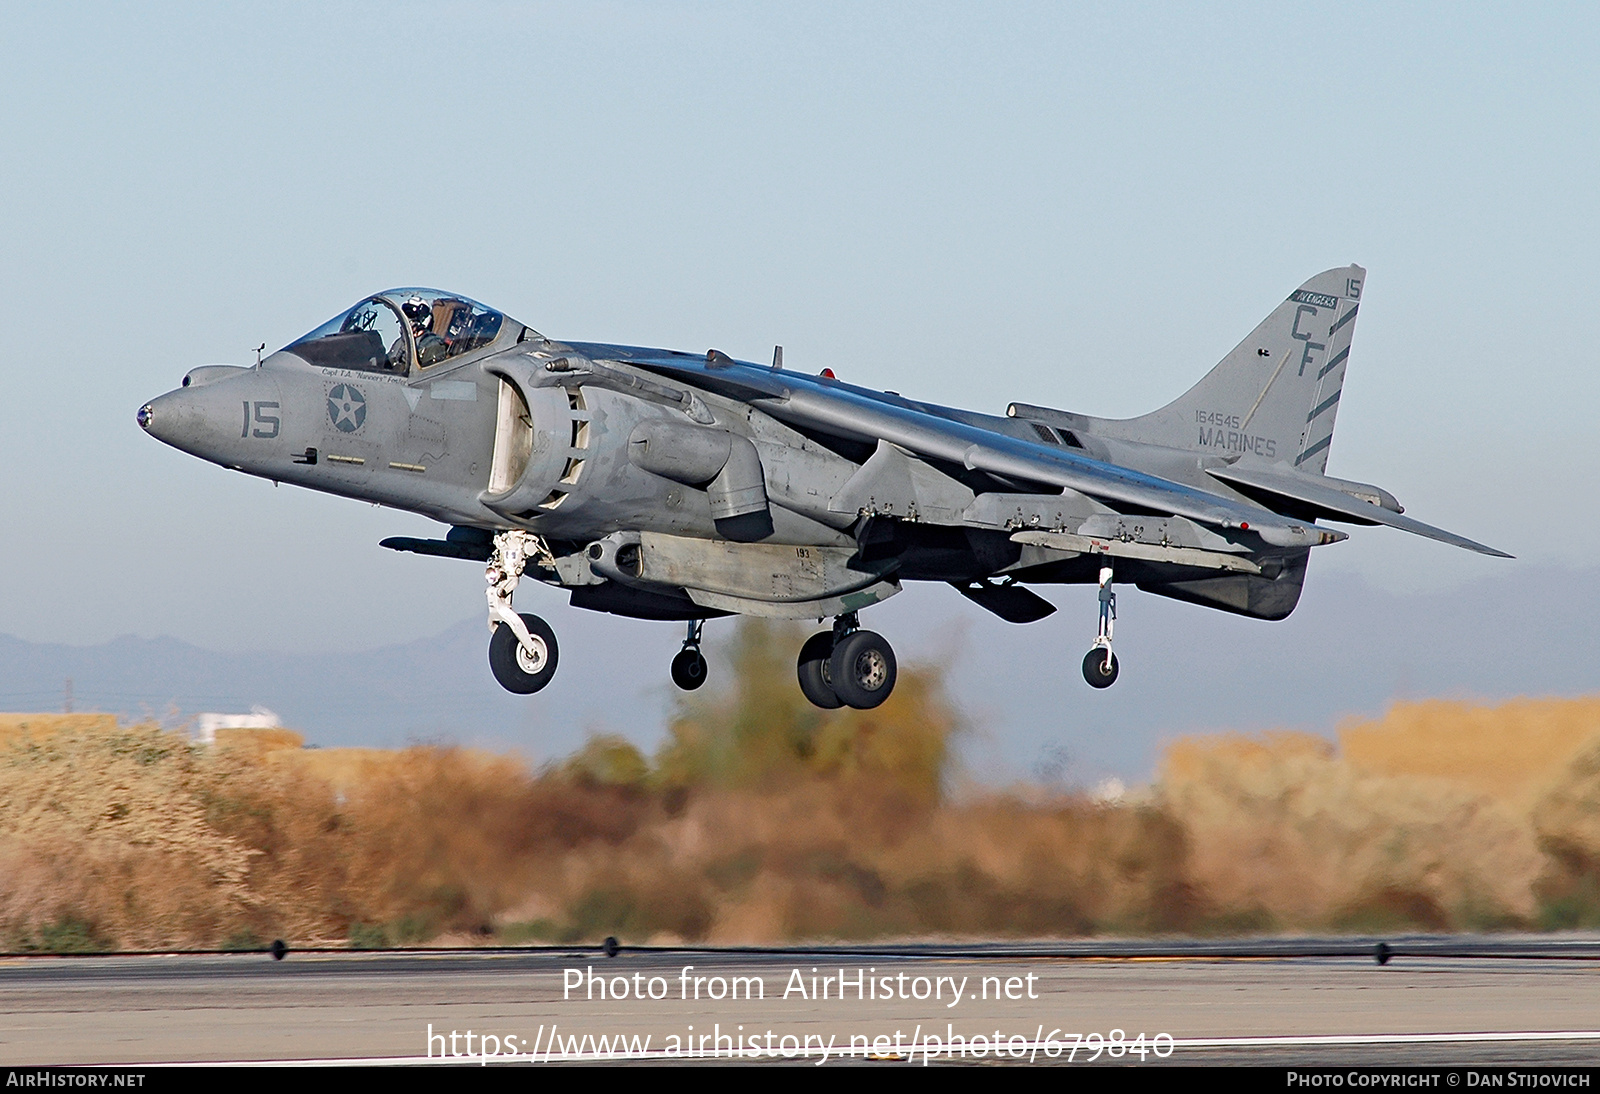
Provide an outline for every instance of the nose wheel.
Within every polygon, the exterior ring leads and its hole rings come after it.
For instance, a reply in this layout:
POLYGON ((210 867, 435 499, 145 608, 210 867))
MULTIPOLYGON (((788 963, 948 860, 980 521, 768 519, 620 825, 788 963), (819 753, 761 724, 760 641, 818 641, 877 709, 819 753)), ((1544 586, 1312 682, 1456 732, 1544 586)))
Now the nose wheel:
POLYGON ((683 647, 671 662, 671 678, 681 690, 692 691, 704 684, 707 676, 707 662, 699 649, 704 620, 690 620, 683 647))
POLYGON ((813 705, 825 709, 835 709, 846 705, 856 709, 872 709, 883 703, 893 691, 897 675, 897 664, 892 648, 886 639, 874 632, 859 629, 855 612, 838 617, 832 631, 820 632, 810 637, 801 649, 797 665, 797 675, 802 692, 813 705))
POLYGON ((546 622, 536 615, 524 613, 516 617, 522 625, 523 634, 503 623, 497 626, 491 638, 489 656, 491 669, 497 680, 507 690, 516 694, 532 694, 547 686, 555 674, 558 658, 558 647, 553 631, 546 622))
POLYGON ((1098 689, 1108 688, 1118 678, 1119 666, 1112 649, 1112 635, 1116 612, 1116 595, 1112 588, 1113 570, 1111 566, 1102 566, 1099 576, 1099 616, 1098 633, 1092 648, 1085 656, 1082 667, 1084 678, 1089 685, 1098 689))
POLYGON ((549 555, 548 550, 538 538, 525 532, 511 531, 496 535, 486 570, 488 611, 490 628, 489 663, 496 680, 507 690, 516 694, 531 694, 545 688, 553 678, 558 664, 558 646, 553 630, 539 616, 512 611, 512 597, 530 556, 549 555))

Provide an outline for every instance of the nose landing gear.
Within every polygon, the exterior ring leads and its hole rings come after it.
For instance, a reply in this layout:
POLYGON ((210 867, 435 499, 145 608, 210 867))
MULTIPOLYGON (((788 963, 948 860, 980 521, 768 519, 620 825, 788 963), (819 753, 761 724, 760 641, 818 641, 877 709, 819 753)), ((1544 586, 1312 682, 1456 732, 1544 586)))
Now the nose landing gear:
POLYGON ((518 694, 532 694, 547 686, 554 677, 558 660, 558 646, 553 630, 539 616, 512 611, 512 598, 529 556, 549 553, 540 540, 526 532, 513 531, 496 534, 486 571, 488 610, 491 635, 489 650, 490 667, 497 680, 506 690, 518 694))
POLYGON ((856 613, 851 612, 837 618, 832 631, 815 633, 803 645, 797 662, 797 675, 802 692, 813 705, 827 710, 847 705, 856 709, 872 709, 884 702, 892 692, 897 677, 897 664, 892 648, 885 638, 873 632, 859 629, 856 613))
POLYGON ((544 688, 553 678, 557 667, 558 651, 555 635, 546 622, 536 615, 524 613, 516 617, 522 625, 521 630, 508 625, 497 625, 492 635, 489 650, 489 658, 491 669, 497 680, 505 689, 516 694, 531 694, 544 688))
POLYGON ((1112 650, 1112 635, 1116 612, 1116 596, 1111 586, 1114 571, 1110 565, 1101 567, 1099 575, 1099 618, 1098 633, 1093 646, 1084 659, 1082 668, 1085 679, 1093 688, 1104 689, 1115 683, 1120 667, 1112 650))
POLYGON ((671 662, 671 678, 680 689, 687 691, 698 689, 705 682, 707 675, 707 663, 699 648, 704 620, 690 620, 683 647, 671 662))

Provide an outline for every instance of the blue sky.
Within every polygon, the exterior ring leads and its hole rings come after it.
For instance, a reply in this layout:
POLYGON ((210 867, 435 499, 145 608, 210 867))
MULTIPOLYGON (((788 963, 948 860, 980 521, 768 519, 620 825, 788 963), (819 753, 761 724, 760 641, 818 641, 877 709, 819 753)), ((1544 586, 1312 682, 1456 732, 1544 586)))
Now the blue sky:
POLYGON ((782 342, 787 364, 952 404, 999 411, 1012 398, 1112 416, 1144 412, 1182 391, 1307 276, 1355 261, 1371 271, 1328 472, 1390 487, 1413 515, 1518 554, 1510 565, 1376 528, 1319 554, 1319 564, 1400 591, 1447 588, 1511 565, 1587 565, 1600 520, 1590 500, 1599 465, 1590 437, 1600 378, 1587 316, 1597 296, 1600 15, 1581 6, 1093 4, 4 4, 5 62, 0 68, 0 290, 8 307, 0 423, 8 533, 0 542, 0 630, 35 641, 96 642, 121 633, 168 634, 214 648, 352 649, 428 635, 482 609, 477 568, 380 552, 380 537, 433 532, 424 519, 242 478, 142 437, 132 414, 199 362, 248 362, 256 344, 281 345, 378 287, 422 283, 464 292, 556 336, 642 343, 764 359, 782 342))

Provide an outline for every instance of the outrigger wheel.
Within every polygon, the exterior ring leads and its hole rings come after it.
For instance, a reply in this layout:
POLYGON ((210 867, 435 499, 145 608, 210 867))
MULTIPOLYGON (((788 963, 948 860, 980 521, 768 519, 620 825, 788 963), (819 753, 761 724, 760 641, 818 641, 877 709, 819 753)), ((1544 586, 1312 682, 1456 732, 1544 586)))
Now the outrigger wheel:
POLYGON ((1117 678, 1119 667, 1116 657, 1108 647, 1097 646, 1086 654, 1083 663, 1083 673, 1086 681, 1093 687, 1101 689, 1109 687, 1117 678))
POLYGON ((1117 678, 1119 667, 1112 649, 1112 639, 1116 614, 1116 595, 1112 587, 1114 572, 1108 560, 1100 568, 1098 578, 1098 593, 1099 615, 1098 632, 1093 646, 1084 659, 1082 668, 1085 679, 1093 688, 1104 689, 1112 685, 1117 678))
POLYGON ((691 620, 688 624, 688 630, 683 647, 671 662, 671 678, 680 689, 688 691, 697 689, 705 683, 708 669, 706 660, 699 649, 703 620, 691 620))
POLYGON ((520 613, 519 618, 527 629, 531 642, 525 647, 512 627, 502 622, 496 625, 489 646, 489 662, 494 676, 505 689, 516 694, 533 694, 548 685, 557 670, 558 650, 555 633, 544 620, 532 614, 520 613))
POLYGON ((708 668, 706 660, 698 650, 686 649, 676 655, 671 664, 671 676, 674 683, 681 689, 687 691, 698 689, 706 680, 708 668))

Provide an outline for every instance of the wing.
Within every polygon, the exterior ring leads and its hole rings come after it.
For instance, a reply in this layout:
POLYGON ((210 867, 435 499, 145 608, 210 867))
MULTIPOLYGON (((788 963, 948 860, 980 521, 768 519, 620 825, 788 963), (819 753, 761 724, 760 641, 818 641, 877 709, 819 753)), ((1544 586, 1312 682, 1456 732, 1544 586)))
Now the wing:
POLYGON ((1268 509, 1070 451, 1011 437, 893 396, 823 378, 783 372, 736 361, 715 353, 705 358, 625 347, 573 344, 575 351, 595 359, 612 359, 674 377, 693 386, 740 399, 789 424, 868 443, 884 440, 925 458, 960 464, 1001 478, 1069 489, 1096 499, 1182 517, 1210 526, 1254 532, 1269 544, 1285 547, 1307 547, 1342 539, 1343 535, 1274 513, 1268 509))

